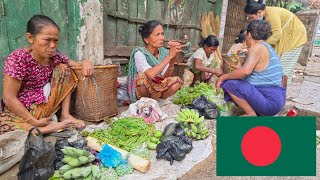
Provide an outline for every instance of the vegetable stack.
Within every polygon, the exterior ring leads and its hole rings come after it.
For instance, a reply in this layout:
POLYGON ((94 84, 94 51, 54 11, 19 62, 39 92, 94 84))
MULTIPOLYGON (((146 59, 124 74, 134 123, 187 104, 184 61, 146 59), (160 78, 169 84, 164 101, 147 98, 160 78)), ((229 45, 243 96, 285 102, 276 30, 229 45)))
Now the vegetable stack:
POLYGON ((107 143, 130 152, 133 149, 140 146, 150 138, 155 129, 154 125, 147 124, 145 123, 143 118, 127 117, 126 118, 122 118, 112 122, 107 130, 103 129, 96 130, 92 133, 88 135, 96 139, 102 144, 107 143))
POLYGON ((91 162, 95 160, 95 156, 90 153, 90 152, 83 150, 78 149, 71 147, 65 146, 62 150, 63 154, 64 152, 64 157, 62 161, 66 163, 67 164, 63 166, 59 169, 59 173, 55 173, 56 178, 59 174, 65 179, 85 179, 83 180, 99 179, 100 177, 100 172, 99 167, 95 165, 91 165, 91 162))
POLYGON ((204 117, 202 116, 200 117, 198 112, 197 112, 192 109, 183 109, 179 112, 178 113, 178 117, 176 117, 176 119, 181 125, 184 129, 188 137, 199 140, 201 139, 205 139, 208 137, 209 133, 209 129, 205 127, 207 126, 206 125, 204 121, 204 117))

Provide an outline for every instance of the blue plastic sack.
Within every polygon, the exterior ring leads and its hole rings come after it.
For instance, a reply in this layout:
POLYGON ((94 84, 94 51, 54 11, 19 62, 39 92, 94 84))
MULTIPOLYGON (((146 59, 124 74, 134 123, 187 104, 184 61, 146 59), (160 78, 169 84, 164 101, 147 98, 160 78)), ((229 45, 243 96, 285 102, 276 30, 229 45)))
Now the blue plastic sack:
POLYGON ((115 168, 124 163, 126 163, 125 162, 122 157, 121 153, 115 150, 111 147, 105 144, 102 146, 102 150, 98 154, 98 158, 99 158, 101 162, 104 167, 108 168, 110 167, 115 168))

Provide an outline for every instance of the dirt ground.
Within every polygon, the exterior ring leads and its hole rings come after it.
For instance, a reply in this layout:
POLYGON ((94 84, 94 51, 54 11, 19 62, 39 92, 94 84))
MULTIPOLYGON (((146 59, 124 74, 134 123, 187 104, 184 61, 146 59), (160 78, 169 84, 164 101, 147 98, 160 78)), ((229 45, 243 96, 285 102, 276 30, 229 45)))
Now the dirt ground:
POLYGON ((213 151, 214 150, 206 160, 200 163, 194 167, 188 172, 182 176, 179 180, 196 180, 194 179, 203 180, 211 180, 215 178, 216 176, 216 164, 215 143, 216 145, 215 140, 214 138, 212 142, 213 147, 213 151))

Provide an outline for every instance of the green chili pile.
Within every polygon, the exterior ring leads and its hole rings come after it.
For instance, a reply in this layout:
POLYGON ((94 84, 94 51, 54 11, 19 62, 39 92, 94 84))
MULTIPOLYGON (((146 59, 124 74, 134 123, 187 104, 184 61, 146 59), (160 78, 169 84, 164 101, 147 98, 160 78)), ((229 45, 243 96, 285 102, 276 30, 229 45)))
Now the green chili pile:
POLYGON ((133 148, 135 148, 139 146, 150 138, 155 129, 154 125, 147 124, 145 123, 143 118, 127 117, 126 118, 122 118, 115 121, 111 122, 108 129, 102 129, 96 130, 88 135, 90 136, 97 139, 101 144, 106 143, 110 144, 130 152, 133 148))

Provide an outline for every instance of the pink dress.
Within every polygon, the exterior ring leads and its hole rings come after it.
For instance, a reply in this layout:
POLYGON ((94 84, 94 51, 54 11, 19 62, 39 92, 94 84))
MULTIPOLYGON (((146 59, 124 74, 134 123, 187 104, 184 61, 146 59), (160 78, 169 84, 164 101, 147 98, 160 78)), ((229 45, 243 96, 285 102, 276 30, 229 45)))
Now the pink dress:
POLYGON ((43 103, 46 99, 44 95, 43 88, 50 80, 53 70, 59 63, 67 64, 70 58, 58 51, 53 57, 53 62, 49 65, 39 65, 31 55, 26 49, 17 49, 8 56, 5 62, 4 69, 4 74, 19 80, 22 81, 20 90, 18 94, 18 100, 23 103, 25 107, 29 107, 33 104, 39 104, 43 103))

